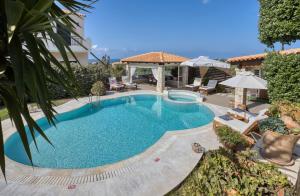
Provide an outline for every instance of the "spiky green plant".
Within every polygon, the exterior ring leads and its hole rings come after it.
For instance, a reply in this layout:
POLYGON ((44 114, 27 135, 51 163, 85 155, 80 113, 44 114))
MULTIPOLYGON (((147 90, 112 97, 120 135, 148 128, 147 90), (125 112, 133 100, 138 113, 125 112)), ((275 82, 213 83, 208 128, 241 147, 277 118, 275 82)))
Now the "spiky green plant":
MULTIPOLYGON (((36 145, 35 136, 37 132, 50 143, 49 140, 37 123, 33 119, 30 114, 27 105, 28 96, 38 104, 50 124, 55 124, 55 111, 53 108, 46 83, 50 82, 59 84, 65 88, 70 93, 75 96, 78 89, 68 58, 69 53, 76 59, 72 51, 60 34, 55 31, 55 26, 59 25, 79 37, 80 37, 74 30, 77 24, 70 16, 81 11, 88 11, 93 0, 78 1, 74 0, 1 0, 0 11, 0 96, 8 111, 9 115, 15 126, 20 136, 26 152, 30 160, 32 160, 29 144, 24 124, 26 122, 29 130, 28 132, 32 137, 36 145), (58 49, 64 61, 63 65, 57 60, 46 47, 47 42, 52 42, 58 49), (57 73, 63 73, 63 77, 57 73)), ((0 164, 2 172, 5 176, 5 164, 2 127, 0 125, 0 164)))

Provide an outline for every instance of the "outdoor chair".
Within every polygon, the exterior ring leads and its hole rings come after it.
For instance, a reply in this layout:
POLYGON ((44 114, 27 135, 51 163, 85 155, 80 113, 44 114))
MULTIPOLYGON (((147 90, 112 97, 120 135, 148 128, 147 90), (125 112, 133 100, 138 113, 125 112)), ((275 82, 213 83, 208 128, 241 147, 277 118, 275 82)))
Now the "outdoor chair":
POLYGON ((196 90, 201 86, 202 80, 201 78, 195 78, 193 84, 185 85, 186 88, 192 89, 192 91, 195 91, 196 90))
POLYGON ((216 80, 209 80, 208 84, 205 86, 201 86, 199 89, 200 91, 205 93, 206 94, 207 94, 216 90, 216 88, 218 81, 216 80))
POLYGON ((266 114, 268 110, 269 109, 264 109, 259 112, 258 114, 252 113, 248 111, 238 108, 232 108, 234 109, 229 109, 227 112, 227 113, 235 118, 240 120, 249 121, 250 118, 253 118, 258 116, 262 116, 266 114))
POLYGON ((133 87, 133 89, 137 89, 137 84, 136 83, 132 83, 129 81, 129 77, 127 76, 122 76, 122 84, 126 86, 125 87, 132 89, 133 87))
POLYGON ((110 90, 115 90, 119 91, 123 89, 124 89, 124 85, 123 84, 119 84, 116 79, 115 77, 110 77, 109 80, 110 90))
POLYGON ((227 126, 238 132, 239 132, 245 136, 247 136, 245 138, 252 144, 256 143, 255 142, 252 138, 249 137, 249 134, 252 132, 257 130, 258 128, 258 123, 259 121, 264 119, 268 117, 265 115, 266 114, 262 112, 258 114, 259 115, 249 117, 249 121, 247 123, 232 117, 233 116, 228 115, 228 114, 220 116, 214 118, 213 124, 213 128, 215 129, 221 126, 227 126))

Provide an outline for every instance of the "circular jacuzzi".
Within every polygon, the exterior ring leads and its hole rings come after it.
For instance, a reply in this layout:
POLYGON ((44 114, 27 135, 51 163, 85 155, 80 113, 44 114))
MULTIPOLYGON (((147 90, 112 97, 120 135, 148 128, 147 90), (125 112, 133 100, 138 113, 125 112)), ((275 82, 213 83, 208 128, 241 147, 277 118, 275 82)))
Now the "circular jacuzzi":
POLYGON ((203 102, 203 97, 200 93, 184 90, 170 90, 165 94, 167 94, 167 98, 172 101, 179 102, 190 103, 203 102))

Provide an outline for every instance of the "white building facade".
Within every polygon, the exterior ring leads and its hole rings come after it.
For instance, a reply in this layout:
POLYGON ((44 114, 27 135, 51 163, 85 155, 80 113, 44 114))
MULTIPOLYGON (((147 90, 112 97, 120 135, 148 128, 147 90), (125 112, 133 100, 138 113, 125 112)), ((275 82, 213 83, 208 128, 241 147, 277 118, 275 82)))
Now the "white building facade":
MULTIPOLYGON (((57 25, 55 31, 60 34, 69 46, 75 55, 77 59, 81 65, 87 65, 88 63, 88 58, 91 47, 91 42, 89 39, 85 38, 84 29, 84 23, 85 15, 81 14, 78 14, 78 16, 74 15, 70 15, 72 19, 77 22, 78 26, 75 26, 75 32, 79 35, 84 39, 81 39, 76 35, 62 28, 57 25), (78 43, 80 43, 85 47, 83 47, 78 43), (74 41, 77 40, 78 42, 74 41)), ((48 41, 47 47, 51 53, 55 56, 58 61, 63 62, 63 59, 59 52, 59 51, 56 46, 52 43, 48 41)), ((77 63, 75 58, 69 53, 68 52, 69 61, 72 62, 77 63)))

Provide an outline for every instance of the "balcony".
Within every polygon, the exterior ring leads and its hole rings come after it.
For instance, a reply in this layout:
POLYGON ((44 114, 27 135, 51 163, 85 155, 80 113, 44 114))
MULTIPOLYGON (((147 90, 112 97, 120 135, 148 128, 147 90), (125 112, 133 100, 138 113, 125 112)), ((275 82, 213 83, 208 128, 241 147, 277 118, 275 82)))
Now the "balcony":
MULTIPOLYGON (((84 53, 89 51, 91 47, 91 41, 88 39, 80 39, 80 37, 76 36, 72 36, 72 38, 69 42, 68 40, 69 44, 70 42, 69 46, 73 52, 75 52, 84 53), (83 46, 85 47, 82 47, 83 46), (86 48, 88 49, 85 49, 86 48)), ((58 50, 54 44, 52 43, 48 43, 47 48, 52 52, 58 52, 58 50)))

